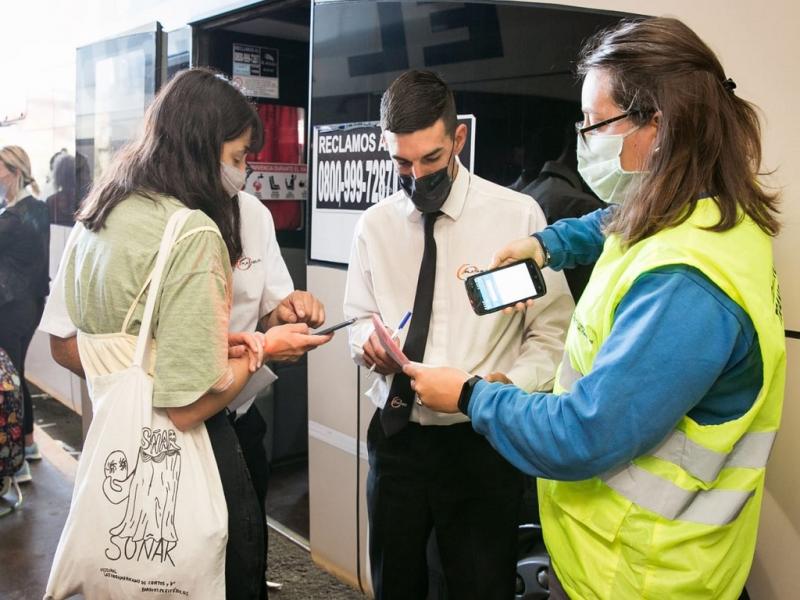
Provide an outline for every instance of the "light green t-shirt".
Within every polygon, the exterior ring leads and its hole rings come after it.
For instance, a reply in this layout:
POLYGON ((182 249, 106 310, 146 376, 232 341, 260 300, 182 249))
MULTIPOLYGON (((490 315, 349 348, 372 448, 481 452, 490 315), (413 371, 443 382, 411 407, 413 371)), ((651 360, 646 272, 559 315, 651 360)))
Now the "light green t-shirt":
MULTIPOLYGON (((232 273, 227 248, 213 221, 200 211, 193 211, 172 250, 164 274, 154 314, 153 329, 157 350, 154 368, 154 407, 179 407, 192 403, 209 390, 227 370, 227 341, 232 273), (212 227, 215 231, 197 231, 180 240, 183 234, 199 227, 212 227)), ((121 333, 126 314, 153 268, 165 226, 170 216, 184 205, 174 198, 156 195, 156 201, 133 194, 115 207, 100 232, 86 232, 78 239, 73 256, 66 265, 65 290, 67 308, 72 321, 80 331, 91 334, 121 333)), ((139 332, 146 296, 146 292, 138 302, 126 332, 135 336, 139 332)))

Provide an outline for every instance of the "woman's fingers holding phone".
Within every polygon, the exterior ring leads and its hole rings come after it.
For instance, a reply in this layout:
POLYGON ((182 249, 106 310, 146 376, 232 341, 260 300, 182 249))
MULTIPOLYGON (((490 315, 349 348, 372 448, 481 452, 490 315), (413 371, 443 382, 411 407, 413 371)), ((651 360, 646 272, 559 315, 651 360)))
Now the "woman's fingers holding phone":
POLYGON ((507 307, 502 310, 503 314, 511 315, 517 312, 525 312, 529 308, 533 306, 535 301, 533 299, 529 299, 523 303, 524 302, 519 302, 512 306, 507 307))
POLYGON ((544 263, 544 252, 537 238, 529 236, 511 242, 496 252, 489 268, 490 269, 527 259, 533 259, 541 268, 544 263))

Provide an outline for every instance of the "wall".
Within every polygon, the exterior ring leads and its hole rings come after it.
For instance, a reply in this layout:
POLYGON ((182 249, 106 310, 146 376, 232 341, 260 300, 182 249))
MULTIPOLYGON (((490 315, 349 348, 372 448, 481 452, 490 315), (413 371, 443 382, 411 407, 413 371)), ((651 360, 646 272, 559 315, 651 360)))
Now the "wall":
MULTIPOLYGON (((367 526, 365 496, 365 487, 367 470, 366 429, 374 409, 363 393, 369 384, 363 369, 358 369, 350 358, 347 335, 344 331, 338 333, 330 343, 308 354, 309 384, 309 459, 310 537, 312 556, 318 563, 355 587, 359 587, 356 556, 360 556, 363 585, 367 586, 366 540, 367 526), (358 513, 361 533, 357 538, 356 517, 358 513)), ((342 299, 344 295, 345 271, 337 268, 309 266, 307 272, 308 288, 326 304, 326 320, 332 324, 343 320, 342 299)))

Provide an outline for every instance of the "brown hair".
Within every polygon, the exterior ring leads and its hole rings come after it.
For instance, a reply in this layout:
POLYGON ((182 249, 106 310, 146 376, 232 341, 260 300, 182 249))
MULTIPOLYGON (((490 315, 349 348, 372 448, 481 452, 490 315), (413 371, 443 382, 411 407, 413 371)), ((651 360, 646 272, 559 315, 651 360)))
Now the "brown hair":
POLYGON ((754 106, 734 94, 735 83, 727 77, 714 52, 685 24, 674 18, 650 18, 642 20, 625 20, 613 28, 600 32, 588 41, 581 53, 577 71, 582 75, 595 68, 608 72, 611 97, 618 106, 632 111, 631 120, 640 125, 647 123, 659 112, 659 124, 651 153, 644 168, 648 172, 607 224, 606 231, 620 236, 625 244, 632 245, 664 229, 684 222, 692 213, 699 198, 712 196, 721 213, 720 221, 709 230, 720 232, 730 229, 746 214, 766 233, 773 236, 778 233, 778 194, 767 193, 758 182, 762 155, 760 123, 754 106))
POLYGON ((237 200, 230 197, 223 187, 220 173, 222 144, 237 138, 247 131, 251 132, 250 150, 256 151, 262 145, 263 129, 256 111, 239 90, 223 76, 207 68, 194 68, 179 73, 161 90, 146 112, 144 130, 140 137, 120 151, 109 169, 94 186, 76 216, 89 230, 98 231, 103 226, 113 208, 134 192, 155 200, 155 194, 165 194, 174 197, 191 209, 200 209, 216 223, 226 244, 233 264, 241 257, 242 251, 237 200))
POLYGON ((33 192, 37 197, 40 193, 39 186, 33 177, 30 159, 24 149, 18 146, 11 145, 0 148, 0 159, 13 174, 19 173, 21 177, 21 188, 30 186, 33 192))
POLYGON ((443 120, 446 132, 452 138, 457 125, 457 117, 454 97, 447 85, 438 75, 430 71, 418 70, 409 70, 396 78, 382 96, 380 107, 380 122, 382 129, 396 134, 411 133, 430 127, 436 123, 439 119, 443 120))

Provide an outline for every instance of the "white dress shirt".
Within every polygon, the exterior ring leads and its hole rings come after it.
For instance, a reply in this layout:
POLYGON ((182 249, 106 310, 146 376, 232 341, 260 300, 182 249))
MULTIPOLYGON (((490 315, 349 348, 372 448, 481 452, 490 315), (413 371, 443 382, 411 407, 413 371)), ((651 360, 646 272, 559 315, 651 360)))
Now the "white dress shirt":
MULTIPOLYGON (((505 315, 500 312, 479 316, 474 313, 468 300, 464 284, 456 275, 460 267, 468 263, 484 269, 490 264, 494 253, 510 241, 530 235, 547 225, 540 207, 530 197, 496 185, 473 174, 460 164, 450 193, 435 224, 434 235, 437 244, 436 277, 431 319, 423 363, 432 366, 454 366, 478 375, 501 371, 516 385, 528 391, 551 389, 563 351, 563 342, 574 305, 563 273, 543 270, 548 292, 524 313, 505 315)), ((350 329, 351 354, 358 364, 364 365, 363 345, 372 333, 371 314, 377 313, 389 327, 395 327, 406 312, 412 310, 424 244, 424 235, 421 214, 401 190, 367 210, 356 226, 348 271, 344 305, 345 316, 360 319, 350 329)), ((447 425, 468 420, 465 415, 439 413, 414 403, 410 419, 423 425, 447 425)), ((377 407, 382 407, 388 395, 393 376, 376 375, 374 383, 366 393, 377 407)), ((398 345, 403 346, 407 327, 398 345)))
MULTIPOLYGON (((259 319, 268 314, 294 289, 290 274, 281 255, 275 232, 274 222, 270 212, 256 197, 239 191, 240 227, 243 255, 233 268, 233 304, 230 317, 229 330, 233 332, 255 331, 259 319)), ((62 256, 58 272, 51 286, 51 292, 38 328, 47 333, 63 338, 70 338, 78 333, 67 311, 64 293, 64 267, 67 256, 62 256)), ((258 390, 252 390, 259 384, 266 385, 276 378, 265 366, 264 372, 252 377, 254 386, 248 385, 231 406, 240 414, 249 409, 258 390)))

